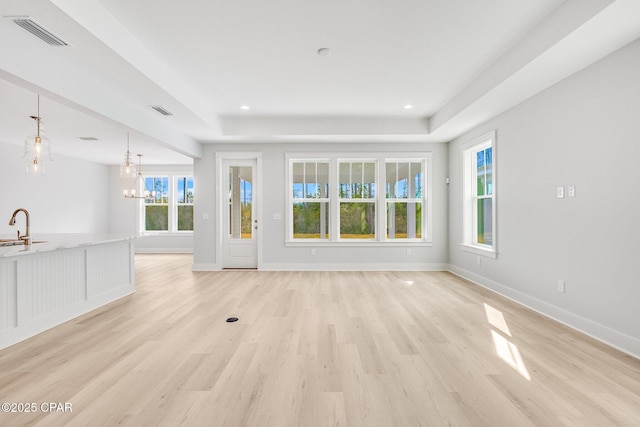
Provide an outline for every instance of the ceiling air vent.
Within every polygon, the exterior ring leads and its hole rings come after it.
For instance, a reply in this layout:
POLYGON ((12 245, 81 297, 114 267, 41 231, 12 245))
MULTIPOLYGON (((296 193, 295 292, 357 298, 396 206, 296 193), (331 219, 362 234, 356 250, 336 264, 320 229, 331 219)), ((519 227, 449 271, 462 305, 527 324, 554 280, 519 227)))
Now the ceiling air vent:
POLYGON ((168 116, 173 115, 173 113, 169 111, 165 108, 163 106, 157 105, 155 105, 150 106, 150 107, 159 113, 163 115, 168 116))
POLYGON ((40 25, 28 17, 7 17, 19 26, 37 37, 48 44, 52 46, 66 46, 69 44, 64 41, 44 28, 40 25))

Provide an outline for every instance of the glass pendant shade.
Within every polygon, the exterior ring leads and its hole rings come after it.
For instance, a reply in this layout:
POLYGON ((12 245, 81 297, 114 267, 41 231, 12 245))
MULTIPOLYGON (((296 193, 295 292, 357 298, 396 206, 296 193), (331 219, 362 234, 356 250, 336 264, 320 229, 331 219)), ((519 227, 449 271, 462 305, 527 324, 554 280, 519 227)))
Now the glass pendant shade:
POLYGON ((42 120, 39 114, 40 99, 38 94, 38 115, 34 116, 30 116, 35 122, 35 132, 29 135, 25 140, 24 158, 26 163, 26 171, 28 174, 41 175, 45 174, 45 163, 51 160, 51 147, 50 140, 43 135, 44 132, 42 120))
POLYGON ((36 175, 45 175, 46 170, 45 165, 46 162, 39 161, 37 158, 32 158, 29 160, 27 160, 26 165, 26 172, 27 174, 36 175))
POLYGON ((123 162, 120 166, 120 176, 123 177, 135 177, 137 174, 137 166, 131 161, 130 154, 128 151, 123 162))
POLYGON ((25 157, 37 158, 40 160, 51 160, 51 147, 50 140, 42 134, 41 130, 39 134, 36 132, 28 136, 25 141, 25 157))
POLYGON ((129 134, 127 134, 127 150, 125 154, 124 159, 120 166, 120 177, 137 177, 137 168, 136 164, 132 161, 132 157, 131 153, 129 149, 129 134))

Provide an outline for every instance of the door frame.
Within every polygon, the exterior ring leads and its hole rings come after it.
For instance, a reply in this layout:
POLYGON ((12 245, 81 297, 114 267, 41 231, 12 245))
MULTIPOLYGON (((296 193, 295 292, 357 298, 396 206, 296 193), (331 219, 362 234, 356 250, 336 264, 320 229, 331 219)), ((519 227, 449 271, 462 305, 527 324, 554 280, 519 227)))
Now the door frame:
POLYGON ((226 199, 227 191, 223 186, 225 180, 223 178, 223 165, 224 161, 242 160, 255 160, 256 164, 256 168, 255 172, 256 182, 253 187, 255 208, 255 217, 258 227, 255 234, 257 250, 257 269, 260 270, 263 264, 262 257, 262 227, 263 223, 262 218, 262 152, 215 152, 216 172, 216 182, 215 186, 216 192, 216 261, 220 268, 224 268, 223 246, 224 242, 223 234, 225 229, 223 209, 225 209, 228 202, 226 199))

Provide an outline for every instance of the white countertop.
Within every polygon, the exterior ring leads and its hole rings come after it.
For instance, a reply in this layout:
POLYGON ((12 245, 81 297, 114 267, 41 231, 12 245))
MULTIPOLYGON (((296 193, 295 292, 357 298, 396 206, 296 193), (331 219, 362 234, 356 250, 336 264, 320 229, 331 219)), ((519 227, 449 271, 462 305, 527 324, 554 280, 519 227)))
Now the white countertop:
MULTIPOLYGON (((57 233, 53 234, 37 233, 32 236, 32 241, 41 243, 32 243, 29 248, 23 245, 11 246, 0 246, 0 258, 5 257, 20 256, 71 248, 115 242, 134 239, 138 236, 128 234, 67 234, 57 233)), ((15 239, 17 235, 1 235, 0 239, 15 239)))

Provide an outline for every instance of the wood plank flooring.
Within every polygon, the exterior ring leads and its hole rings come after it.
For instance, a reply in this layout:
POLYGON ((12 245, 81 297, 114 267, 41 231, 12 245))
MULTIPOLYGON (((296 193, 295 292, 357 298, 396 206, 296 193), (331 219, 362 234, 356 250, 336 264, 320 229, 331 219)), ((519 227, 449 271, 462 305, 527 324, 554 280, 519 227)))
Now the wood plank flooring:
POLYGON ((640 361, 608 347, 485 290, 444 272, 190 272, 190 255, 136 255, 137 293, 0 352, 0 401, 37 404, 36 413, 0 413, 0 426, 11 426, 339 426, 640 426, 640 361), (71 403, 73 412, 42 412, 43 402, 71 403), (231 315, 240 318, 235 324, 224 322, 231 315))

